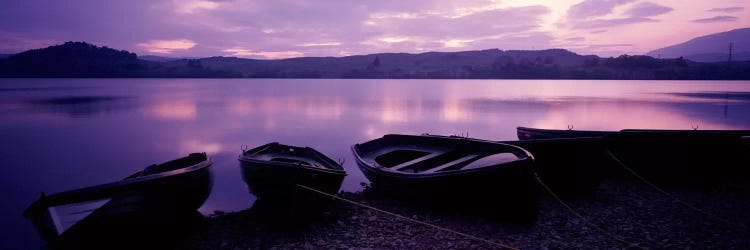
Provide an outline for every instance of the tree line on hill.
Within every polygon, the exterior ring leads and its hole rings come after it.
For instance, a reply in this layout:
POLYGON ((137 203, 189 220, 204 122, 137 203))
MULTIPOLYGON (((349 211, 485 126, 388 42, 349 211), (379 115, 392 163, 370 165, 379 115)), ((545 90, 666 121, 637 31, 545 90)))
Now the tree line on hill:
POLYGON ((674 80, 750 80, 750 62, 738 62, 700 63, 681 58, 673 59, 659 59, 648 56, 628 55, 606 58, 579 55, 563 49, 528 51, 514 50, 504 51, 496 49, 476 51, 448 52, 431 52, 418 54, 398 53, 387 53, 342 57, 307 57, 276 60, 260 60, 231 57, 216 57, 155 61, 139 59, 137 55, 127 51, 95 46, 84 42, 67 42, 61 45, 26 51, 0 59, 0 77, 89 77, 114 78, 118 77, 191 78, 390 78, 423 79, 611 79, 674 80))

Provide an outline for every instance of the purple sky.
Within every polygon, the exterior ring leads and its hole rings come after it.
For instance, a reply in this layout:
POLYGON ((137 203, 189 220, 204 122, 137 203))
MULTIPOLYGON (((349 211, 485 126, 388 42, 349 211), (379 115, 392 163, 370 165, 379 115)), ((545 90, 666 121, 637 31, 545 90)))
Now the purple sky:
POLYGON ((654 49, 682 42, 694 37, 739 28, 750 27, 750 0, 667 0, 663 1, 623 0, 526 0, 522 1, 464 0, 380 0, 374 1, 340 0, 303 1, 281 0, 258 1, 242 0, 140 0, 118 1, 84 0, 50 1, 44 0, 2 0, 0 4, 0 53, 12 53, 71 41, 86 41, 97 45, 128 50, 143 55, 148 54, 173 57, 234 56, 249 58, 278 58, 308 56, 339 56, 385 52, 457 51, 496 48, 505 50, 563 48, 579 53, 606 56, 625 54, 642 54, 654 49))

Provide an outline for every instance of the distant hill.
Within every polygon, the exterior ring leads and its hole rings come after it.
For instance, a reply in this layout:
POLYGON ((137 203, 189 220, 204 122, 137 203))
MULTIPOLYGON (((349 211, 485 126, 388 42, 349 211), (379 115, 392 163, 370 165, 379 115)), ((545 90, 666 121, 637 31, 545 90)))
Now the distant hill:
POLYGON ((670 58, 676 58, 681 57, 698 62, 727 62, 729 54, 728 52, 730 42, 733 42, 733 52, 732 56, 734 61, 750 61, 750 28, 744 28, 698 37, 690 40, 686 42, 652 51, 646 54, 653 57, 670 58))
POLYGON ((35 49, 15 54, 0 60, 0 77, 235 77, 239 75, 193 67, 184 67, 180 69, 163 68, 161 64, 138 59, 136 54, 127 51, 95 46, 84 42, 66 42, 66 43, 41 49, 35 49))
POLYGON ((273 60, 261 60, 230 57, 217 57, 153 61, 140 58, 134 53, 78 42, 68 42, 60 45, 18 53, 0 60, 0 77, 203 77, 222 78, 233 77, 256 78, 394 78, 417 79, 631 79, 750 79, 750 62, 727 65, 726 63, 698 63, 682 59, 658 59, 647 56, 632 56, 624 55, 613 58, 579 55, 563 49, 532 50, 513 50, 505 51, 496 49, 454 52, 430 52, 418 54, 398 53, 386 53, 340 57, 308 57, 273 60))
MULTIPOLYGON (((229 57, 216 57, 204 58, 199 60, 202 66, 211 68, 240 73, 243 77, 268 78, 284 78, 288 77, 303 78, 471 78, 504 77, 523 78, 548 77, 546 68, 558 66, 566 66, 583 65, 587 59, 595 59, 595 56, 581 56, 565 50, 559 49, 536 51, 503 51, 496 49, 491 50, 452 52, 430 52, 418 54, 398 53, 386 53, 341 57, 308 57, 274 60, 258 60, 229 57), (508 68, 507 74, 494 75, 489 72, 502 67, 508 68), (529 72, 521 72, 522 68, 529 72)), ((178 66, 191 60, 180 60, 164 63, 170 66, 178 66)))
POLYGON ((0 59, 9 57, 10 56, 14 54, 0 54, 0 59))
POLYGON ((128 75, 144 67, 135 54, 125 51, 116 50, 104 47, 100 48, 83 42, 67 42, 62 45, 52 46, 47 48, 31 50, 16 54, 4 59, 4 67, 0 68, 1 74, 8 74, 16 76, 62 76, 60 77, 70 76, 89 75, 94 76, 115 75, 113 76, 128 75))

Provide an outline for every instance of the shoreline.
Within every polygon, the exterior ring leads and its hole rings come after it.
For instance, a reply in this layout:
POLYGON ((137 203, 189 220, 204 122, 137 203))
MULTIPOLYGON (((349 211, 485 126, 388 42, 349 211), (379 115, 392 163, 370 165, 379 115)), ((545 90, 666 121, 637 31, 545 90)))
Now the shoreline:
MULTIPOLYGON (((592 196, 565 201, 569 206, 584 218, 578 218, 548 194, 540 193, 538 218, 532 223, 511 223, 499 220, 489 220, 485 216, 463 214, 459 211, 438 210, 422 205, 389 199, 368 192, 340 193, 341 197, 421 221, 519 249, 581 248, 749 248, 750 242, 746 229, 750 223, 750 218, 744 214, 750 207, 750 191, 729 185, 724 185, 708 189, 666 189, 671 195, 721 219, 712 219, 677 202, 646 185, 630 181, 608 181, 603 182, 597 192, 592 196), (607 235, 593 227, 589 222, 612 235, 607 235), (635 244, 629 245, 620 241, 617 237, 635 244), (732 221, 735 225, 728 225, 725 221, 732 221)), ((205 218, 205 223, 177 245, 176 249, 425 249, 494 249, 498 246, 445 231, 436 229, 335 199, 320 217, 308 223, 290 227, 282 226, 257 208, 228 213, 218 212, 205 218)))

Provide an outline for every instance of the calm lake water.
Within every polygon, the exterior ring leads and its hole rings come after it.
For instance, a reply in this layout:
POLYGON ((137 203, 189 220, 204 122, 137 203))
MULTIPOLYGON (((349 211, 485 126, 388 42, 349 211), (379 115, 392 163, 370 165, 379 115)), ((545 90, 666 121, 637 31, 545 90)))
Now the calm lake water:
POLYGON ((350 150, 351 145, 379 137, 388 133, 463 135, 492 140, 515 140, 517 126, 563 129, 616 130, 627 128, 703 129, 750 129, 750 81, 587 81, 565 80, 351 80, 159 79, 0 79, 0 190, 4 199, 0 204, 0 248, 36 248, 42 243, 30 223, 22 217, 23 210, 43 192, 51 193, 118 180, 148 165, 178 158, 192 152, 209 152, 215 161, 213 192, 200 211, 206 215, 216 210, 233 211, 250 208, 255 199, 247 191, 241 177, 237 158, 241 145, 256 146, 274 141, 289 144, 313 147, 335 159, 344 159, 348 174, 343 186, 343 190, 356 191, 366 179, 357 168, 350 150))

